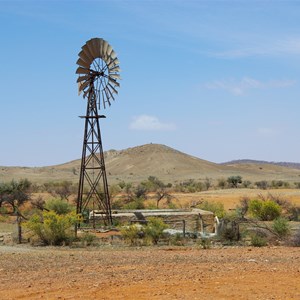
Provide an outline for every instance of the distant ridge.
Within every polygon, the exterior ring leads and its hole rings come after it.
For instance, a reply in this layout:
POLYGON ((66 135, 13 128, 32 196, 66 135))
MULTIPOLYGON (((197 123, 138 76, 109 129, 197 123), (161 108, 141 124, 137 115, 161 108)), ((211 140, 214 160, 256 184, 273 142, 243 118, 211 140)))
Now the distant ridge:
POLYGON ((300 169, 300 163, 290 162, 271 162, 260 160, 242 159, 238 160, 233 160, 228 162, 220 163, 222 165, 228 165, 226 166, 237 164, 268 164, 285 167, 296 169, 300 169))

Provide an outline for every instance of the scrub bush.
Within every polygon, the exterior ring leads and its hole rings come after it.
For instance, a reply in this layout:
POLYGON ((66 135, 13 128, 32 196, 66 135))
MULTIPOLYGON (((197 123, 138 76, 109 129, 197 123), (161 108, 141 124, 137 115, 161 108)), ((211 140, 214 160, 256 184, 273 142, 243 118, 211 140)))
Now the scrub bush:
POLYGON ((277 218, 281 215, 281 209, 280 205, 270 200, 262 201, 264 200, 251 200, 249 204, 249 210, 253 217, 258 219, 262 221, 271 221, 277 218))
POLYGON ((27 228, 32 231, 34 235, 38 237, 45 245, 57 245, 68 244, 72 241, 74 232, 74 226, 76 222, 76 213, 70 213, 63 215, 58 214, 54 211, 44 211, 41 215, 35 214, 23 225, 27 228))
POLYGON ((283 238, 290 234, 290 226, 288 220, 284 218, 280 217, 273 221, 272 228, 276 234, 278 234, 280 238, 283 238))

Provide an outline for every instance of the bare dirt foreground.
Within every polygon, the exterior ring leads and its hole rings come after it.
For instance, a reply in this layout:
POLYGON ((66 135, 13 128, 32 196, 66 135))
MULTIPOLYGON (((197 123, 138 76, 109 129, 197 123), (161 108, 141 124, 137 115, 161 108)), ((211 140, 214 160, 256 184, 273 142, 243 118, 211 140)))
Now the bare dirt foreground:
POLYGON ((137 249, 130 248, 116 249, 112 248, 76 249, 72 250, 68 249, 18 247, 0 246, 0 299, 6 300, 11 299, 265 299, 300 299, 300 248, 278 247, 253 248, 249 247, 237 248, 205 249, 173 247, 156 247, 137 249))

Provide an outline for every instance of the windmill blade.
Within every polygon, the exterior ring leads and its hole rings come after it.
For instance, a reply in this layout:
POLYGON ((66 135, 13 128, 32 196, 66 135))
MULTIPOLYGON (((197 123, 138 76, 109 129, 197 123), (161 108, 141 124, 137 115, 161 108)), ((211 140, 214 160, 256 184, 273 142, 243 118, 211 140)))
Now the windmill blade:
POLYGON ((108 65, 111 63, 111 58, 109 55, 107 58, 106 56, 104 60, 106 64, 106 68, 109 69, 108 65))
POLYGON ((97 54, 94 48, 94 45, 93 40, 95 39, 89 39, 91 40, 87 41, 86 45, 85 45, 93 59, 97 56, 97 54))
MULTIPOLYGON (((101 91, 102 97, 103 108, 106 109, 106 104, 107 102, 110 107, 111 105, 111 103, 110 102, 106 91, 103 90, 101 91)), ((99 102, 99 108, 100 106, 100 100, 99 102)))
POLYGON ((90 70, 80 67, 78 67, 76 71, 76 74, 89 74, 90 72, 90 70))
POLYGON ((110 55, 111 58, 114 59, 117 57, 115 52, 113 49, 110 55))
POLYGON ((103 39, 97 38, 96 38, 94 42, 94 45, 96 48, 98 54, 101 46, 101 40, 103 39))
POLYGON ((110 57, 113 50, 112 46, 108 44, 107 52, 106 53, 107 57, 110 57))
POLYGON ((106 88, 104 88, 104 90, 106 97, 103 98, 103 102, 105 107, 105 102, 108 102, 109 106, 111 106, 111 104, 109 100, 109 95, 106 88))
POLYGON ((116 66, 109 68, 109 72, 121 72, 121 70, 119 66, 117 64, 116 66))
POLYGON ((81 92, 80 88, 81 84, 82 83, 78 82, 78 96, 80 96, 81 92))
POLYGON ((96 57, 100 57, 99 54, 100 43, 100 39, 99 38, 95 38, 91 40, 90 39, 91 44, 91 48, 93 52, 91 53, 93 53, 93 57, 96 58, 96 57))
POLYGON ((108 67, 113 66, 113 67, 119 65, 119 61, 117 57, 115 58, 108 63, 108 67))
POLYGON ((108 85, 106 88, 110 96, 110 98, 112 98, 115 102, 114 96, 113 98, 113 93, 111 91, 108 87, 108 85))
POLYGON ((92 85, 90 85, 88 89, 84 92, 83 97, 84 98, 89 94, 92 88, 92 85))
POLYGON ((106 64, 107 62, 107 67, 112 66, 113 66, 113 62, 114 62, 116 58, 114 59, 113 59, 110 57, 108 58, 106 64))
POLYGON ((103 45, 102 50, 102 54, 103 56, 106 52, 108 47, 108 45, 107 41, 103 40, 103 44, 102 47, 103 45))
POLYGON ((88 81, 84 81, 86 82, 80 83, 80 85, 79 90, 82 91, 91 83, 88 81))
POLYGON ((119 87, 120 85, 117 81, 109 76, 108 79, 108 80, 114 84, 114 85, 119 87))
POLYGON ((109 44, 104 40, 102 51, 102 57, 106 57, 107 51, 109 44))
POLYGON ((118 92, 108 81, 108 86, 114 93, 118 94, 118 92))
POLYGON ((84 50, 83 50, 78 54, 79 56, 79 57, 87 63, 91 64, 91 63, 93 59, 91 60, 87 54, 86 54, 84 50))
POLYGON ((89 75, 85 75, 83 76, 79 76, 77 80, 77 83, 82 81, 90 79, 90 76, 89 75))
POLYGON ((103 49, 105 41, 102 39, 100 39, 99 46, 99 57, 102 57, 103 49))
MULTIPOLYGON (((103 106, 105 110, 105 103, 104 101, 105 97, 104 92, 105 91, 101 90, 102 98, 103 106)), ((99 99, 99 110, 100 108, 100 97, 99 99)))
POLYGON ((109 77, 111 77, 115 79, 121 79, 120 75, 118 74, 111 73, 110 75, 109 73, 109 77))
POLYGON ((100 90, 98 89, 95 90, 96 103, 98 104, 98 108, 100 109, 100 90))
POLYGON ((90 68, 90 64, 87 62, 80 58, 79 58, 76 63, 80 66, 82 66, 88 69, 90 68))
POLYGON ((94 58, 92 54, 89 49, 88 45, 86 44, 82 47, 82 51, 86 54, 87 57, 88 55, 89 61, 93 61, 94 58))
POLYGON ((105 103, 107 102, 110 108, 111 104, 112 103, 108 100, 110 99, 107 99, 103 101, 104 107, 105 108, 106 108, 105 103))

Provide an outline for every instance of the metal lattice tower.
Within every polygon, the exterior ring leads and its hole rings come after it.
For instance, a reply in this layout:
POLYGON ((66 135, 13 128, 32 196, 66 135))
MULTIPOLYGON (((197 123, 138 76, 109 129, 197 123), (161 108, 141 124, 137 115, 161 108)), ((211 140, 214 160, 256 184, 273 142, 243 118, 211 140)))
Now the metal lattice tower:
POLYGON ((118 93, 116 89, 120 84, 116 81, 120 78, 119 71, 120 73, 119 62, 111 46, 105 40, 98 38, 94 38, 86 42, 79 54, 79 58, 77 62, 79 66, 75 72, 80 75, 77 81, 79 94, 83 91, 83 98, 87 98, 87 106, 86 115, 80 117, 85 119, 85 124, 81 164, 77 203, 77 214, 80 215, 87 209, 99 211, 105 224, 112 225, 111 209, 102 143, 99 119, 106 117, 98 114, 98 109, 104 108, 111 105, 111 100, 114 100, 114 94, 118 93))

